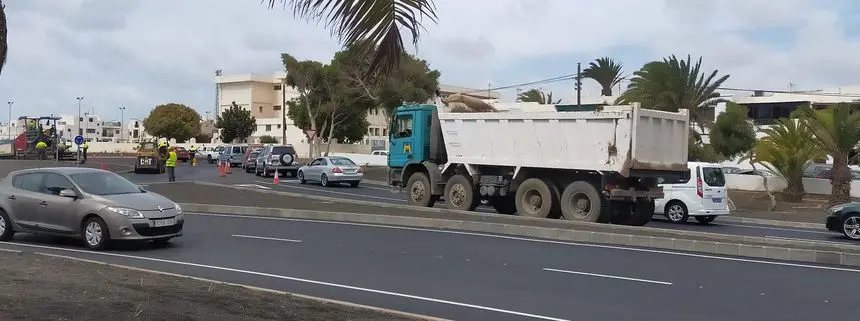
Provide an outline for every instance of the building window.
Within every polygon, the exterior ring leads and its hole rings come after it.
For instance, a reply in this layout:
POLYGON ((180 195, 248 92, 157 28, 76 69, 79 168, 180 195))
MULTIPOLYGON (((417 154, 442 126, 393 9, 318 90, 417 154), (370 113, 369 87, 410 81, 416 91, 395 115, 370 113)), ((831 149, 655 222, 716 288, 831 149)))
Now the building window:
POLYGON ((265 125, 265 130, 267 131, 271 131, 271 125, 265 125))
POLYGON ((87 131, 86 132, 89 134, 93 134, 97 131, 93 128, 89 128, 85 130, 87 131))
POLYGON ((259 112, 262 113, 263 111, 263 106, 258 106, 259 112))
POLYGON ((135 121, 134 126, 134 128, 138 128, 139 126, 139 122, 137 121, 135 121))
POLYGON ((92 123, 93 122, 93 118, 91 116, 89 119, 88 117, 88 122, 92 123))
POLYGON ((281 124, 277 124, 276 128, 279 129, 281 129, 281 124))
POLYGON ((79 117, 79 122, 83 122, 83 117, 79 117))
POLYGON ((275 111, 279 111, 281 110, 281 106, 279 105, 275 105, 274 107, 273 105, 273 110, 275 111))
POLYGON ((387 129, 383 128, 382 131, 382 136, 388 136, 387 133, 387 129))
POLYGON ((84 129, 80 128, 78 130, 78 135, 82 135, 81 136, 83 135, 83 130, 84 129))
POLYGON ((275 85, 273 85, 273 90, 277 91, 281 90, 281 85, 277 84, 275 85))
POLYGON ((115 134, 120 134, 120 130, 118 128, 116 131, 115 129, 115 134))

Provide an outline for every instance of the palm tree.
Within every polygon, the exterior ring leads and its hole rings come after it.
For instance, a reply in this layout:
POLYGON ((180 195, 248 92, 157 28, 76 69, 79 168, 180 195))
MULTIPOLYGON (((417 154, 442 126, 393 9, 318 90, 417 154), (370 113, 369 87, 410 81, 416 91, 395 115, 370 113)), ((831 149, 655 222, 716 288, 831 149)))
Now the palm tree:
POLYGON ((781 176, 787 182, 787 186, 783 191, 784 200, 791 202, 801 202, 805 193, 803 182, 803 175, 806 168, 815 159, 823 156, 821 151, 812 139, 813 133, 804 120, 792 119, 780 119, 773 125, 763 130, 765 136, 756 144, 753 162, 763 165, 773 172, 781 176))
POLYGON ((399 63, 405 52, 401 29, 409 30, 414 46, 418 43, 425 16, 435 23, 437 19, 433 0, 272 0, 268 0, 269 8, 273 8, 278 3, 290 8, 295 16, 314 21, 324 20, 327 29, 337 36, 345 47, 363 43, 368 45, 375 44, 376 48, 367 77, 388 75, 399 63))
POLYGON ((589 67, 582 71, 582 77, 591 79, 597 82, 602 87, 601 94, 603 96, 612 96, 614 87, 619 84, 623 78, 622 73, 622 64, 616 62, 608 57, 603 57, 589 63, 589 67))
POLYGON ((693 64, 689 55, 686 60, 682 60, 673 55, 660 61, 650 62, 634 73, 627 90, 619 96, 615 104, 627 104, 638 101, 645 108, 676 112, 680 109, 689 109, 692 121, 703 131, 705 126, 709 126, 713 120, 705 118, 702 112, 704 108, 724 101, 716 91, 729 77, 729 74, 717 78, 718 70, 712 71, 707 77, 701 71, 701 57, 693 64))
POLYGON ((860 113, 852 112, 852 106, 847 104, 839 104, 820 110, 814 110, 808 107, 801 108, 798 113, 809 127, 814 143, 825 153, 833 157, 833 166, 830 173, 830 179, 832 188, 829 202, 830 206, 849 202, 852 177, 852 173, 848 167, 849 155, 857 146, 860 141, 860 113))
POLYGON ((518 95, 518 100, 522 102, 536 102, 540 104, 558 104, 562 101, 559 99, 554 101, 552 92, 546 93, 539 89, 531 89, 518 95))
POLYGON ((2 73, 2 70, 5 65, 7 57, 7 51, 8 47, 7 40, 7 28, 5 10, 5 6, 2 2, 2 0, 0 0, 0 73, 2 73))

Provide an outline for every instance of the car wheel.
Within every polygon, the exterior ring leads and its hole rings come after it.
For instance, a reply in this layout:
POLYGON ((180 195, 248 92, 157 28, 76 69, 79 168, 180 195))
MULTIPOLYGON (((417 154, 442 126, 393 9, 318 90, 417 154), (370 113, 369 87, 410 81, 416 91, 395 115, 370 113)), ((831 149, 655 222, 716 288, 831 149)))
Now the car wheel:
POLYGON ((302 184, 306 184, 307 182, 305 178, 304 173, 302 171, 298 171, 297 173, 297 177, 301 185, 302 184))
POLYGON ((688 210, 682 202, 674 200, 676 201, 671 201, 667 204, 664 212, 666 217, 669 221, 673 223, 680 224, 686 223, 689 217, 688 210))
POLYGON ((330 186, 329 185, 329 183, 327 175, 324 172, 321 176, 320 181, 321 186, 326 187, 330 186))
POLYGON ((83 226, 82 235, 84 238, 85 243, 90 249, 97 250, 103 250, 107 248, 110 241, 110 235, 109 230, 105 222, 100 218, 94 217, 87 220, 83 226))
POLYGON ((349 183, 351 187, 355 188, 359 187, 360 183, 360 181, 352 181, 349 183))
POLYGON ((855 240, 860 240, 860 214, 848 214, 843 220, 842 225, 842 231, 844 235, 850 239, 855 240))
POLYGON ((15 233, 12 227, 11 221, 8 215, 4 210, 0 210, 0 241, 8 241, 12 239, 15 233))
POLYGON ((715 215, 709 215, 707 216, 696 216, 695 219, 702 225, 707 225, 714 221, 715 220, 717 216, 715 215))

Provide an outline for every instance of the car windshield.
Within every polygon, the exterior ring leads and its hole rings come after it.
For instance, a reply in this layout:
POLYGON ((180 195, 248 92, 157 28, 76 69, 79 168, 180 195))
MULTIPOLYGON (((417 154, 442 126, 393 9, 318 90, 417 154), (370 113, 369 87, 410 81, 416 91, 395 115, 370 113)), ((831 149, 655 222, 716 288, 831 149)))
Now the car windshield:
POLYGON ((112 195, 123 194, 142 193, 139 187, 121 176, 114 173, 106 172, 89 172, 70 175, 71 179, 86 193, 97 195, 112 195))
POLYGON ((355 165, 355 164, 352 160, 345 158, 330 158, 330 161, 332 165, 339 165, 344 166, 351 165, 355 165))
POLYGON ((716 187, 720 187, 725 186, 725 178, 721 168, 713 167, 703 167, 702 171, 704 178, 705 183, 709 186, 716 187))
POLYGON ((249 159, 254 159, 259 156, 260 153, 258 152, 254 152, 249 155, 249 159))

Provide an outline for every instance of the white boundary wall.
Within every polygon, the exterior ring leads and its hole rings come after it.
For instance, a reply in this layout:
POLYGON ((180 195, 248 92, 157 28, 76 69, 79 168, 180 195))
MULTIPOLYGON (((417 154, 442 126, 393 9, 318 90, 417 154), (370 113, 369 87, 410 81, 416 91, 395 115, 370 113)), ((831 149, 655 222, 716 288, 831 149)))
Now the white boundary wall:
MULTIPOLYGON (((730 189, 750 191, 764 191, 763 180, 759 175, 746 175, 726 174, 726 179, 727 187, 730 189)), ((831 188, 830 181, 826 179, 808 178, 804 178, 803 183, 806 193, 813 194, 827 195, 831 194, 831 188)), ((782 191, 787 185, 783 178, 773 177, 767 177, 770 190, 776 192, 782 191)), ((860 197, 860 181, 854 179, 851 184, 851 197, 860 197)))

